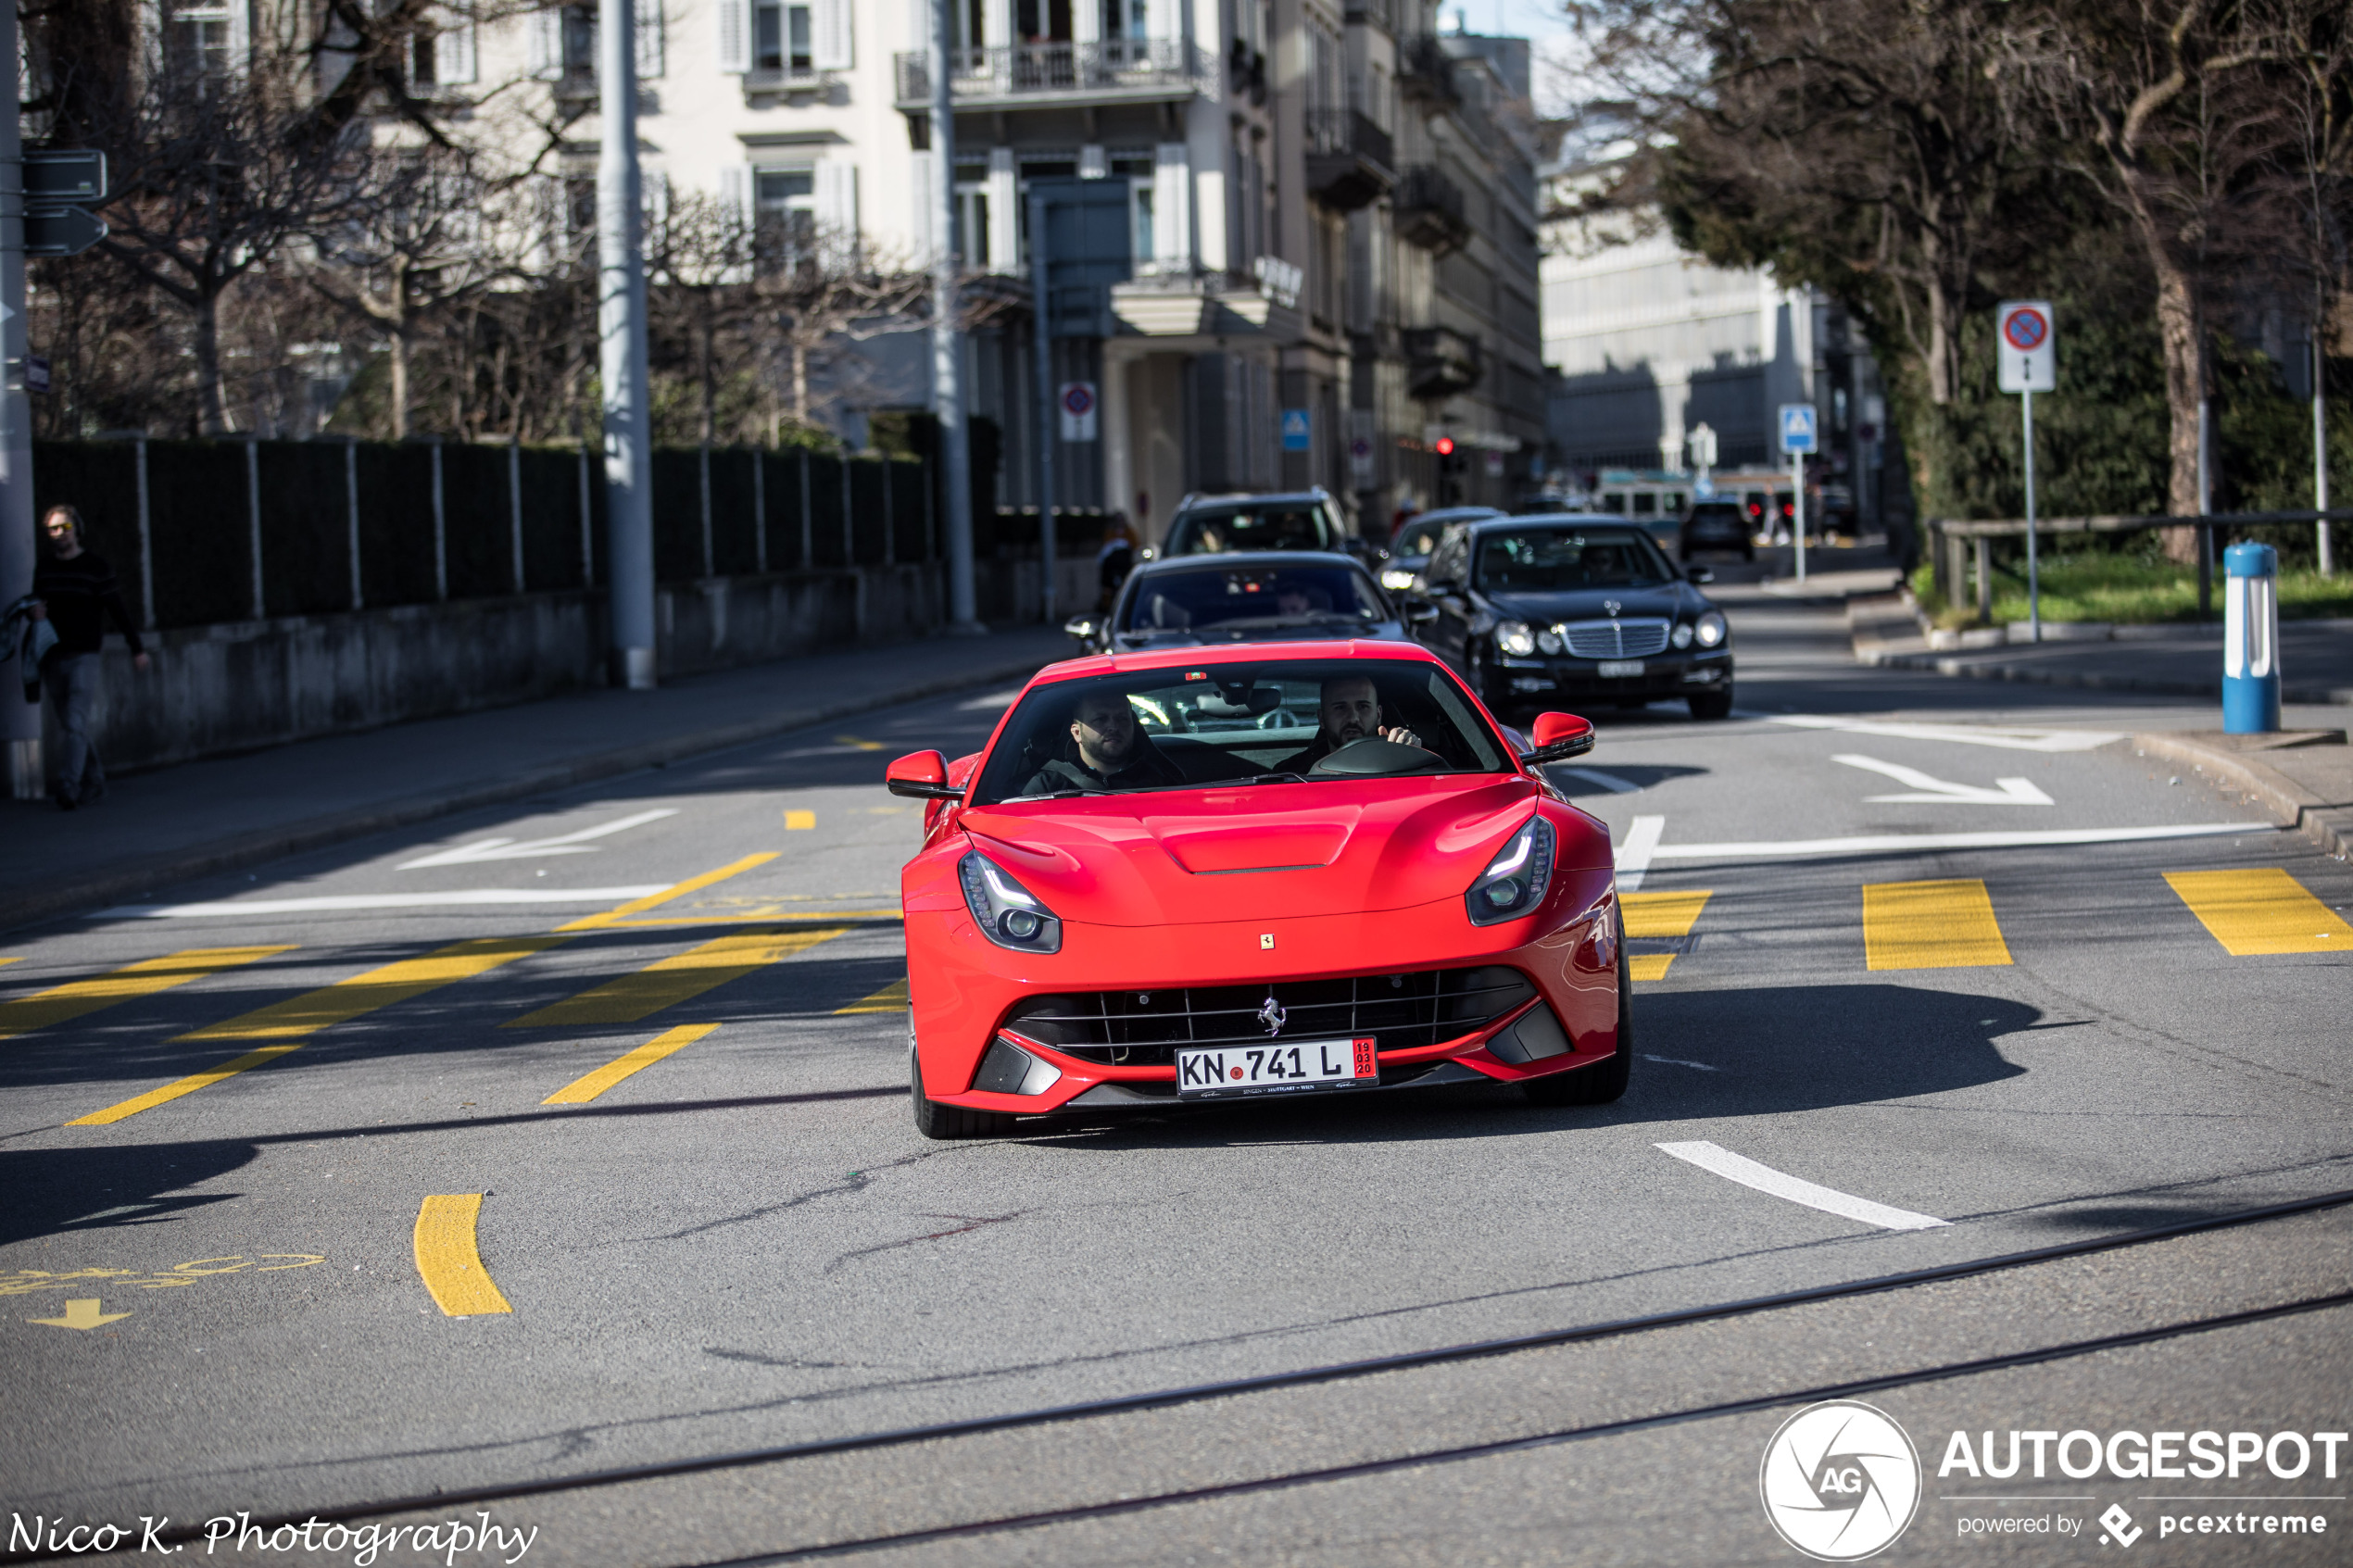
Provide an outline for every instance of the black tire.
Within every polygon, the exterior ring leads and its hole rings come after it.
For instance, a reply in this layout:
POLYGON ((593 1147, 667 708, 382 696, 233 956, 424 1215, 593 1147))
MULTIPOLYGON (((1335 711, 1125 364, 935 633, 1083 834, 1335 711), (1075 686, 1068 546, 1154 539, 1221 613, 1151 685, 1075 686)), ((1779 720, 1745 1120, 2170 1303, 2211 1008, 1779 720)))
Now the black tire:
POLYGON ((922 1135, 937 1141, 1006 1136, 1013 1131, 1017 1120, 1013 1115, 942 1105, 929 1100, 924 1092, 919 1064, 912 1034, 910 1039, 911 1106, 915 1127, 922 1135))
POLYGON ((1590 1066, 1526 1081, 1521 1085, 1523 1095, 1536 1105, 1549 1107, 1596 1105, 1615 1102, 1622 1097, 1629 1085, 1633 1039, 1629 976, 1625 960, 1621 920, 1620 924, 1617 1048, 1612 1057, 1590 1066))
POLYGON ((1727 688, 1710 692, 1692 694, 1687 700, 1691 716, 1696 720, 1722 720, 1730 717, 1733 703, 1733 692, 1727 688))

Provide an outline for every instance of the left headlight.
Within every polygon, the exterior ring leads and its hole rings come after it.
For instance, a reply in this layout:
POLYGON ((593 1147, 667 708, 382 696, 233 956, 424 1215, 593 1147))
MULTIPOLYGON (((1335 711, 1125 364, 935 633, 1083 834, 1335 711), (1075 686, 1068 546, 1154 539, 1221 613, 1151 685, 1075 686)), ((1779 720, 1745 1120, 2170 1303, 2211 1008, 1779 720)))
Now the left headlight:
POLYGON ((1499 649, 1507 656, 1523 658, 1532 655, 1536 648, 1535 633, 1528 624, 1513 621, 1505 621, 1498 623, 1495 630, 1495 641, 1499 649))
POLYGON ((1381 572, 1380 581, 1383 587, 1393 592, 1412 589, 1416 576, 1414 571, 1407 569, 1389 568, 1381 572))
POLYGON ((1504 845, 1466 895, 1466 912, 1473 924, 1489 926, 1532 913, 1543 898, 1554 858, 1554 837, 1552 824, 1540 813, 1529 820, 1504 845))
POLYGON ((1702 615, 1696 623, 1696 636, 1699 646, 1705 648, 1714 648, 1725 643, 1729 634, 1728 623, 1722 613, 1711 610, 1702 615))
POLYGON ((997 945, 1013 950, 1050 955, 1059 951, 1062 930, 1060 919, 1001 868, 977 852, 967 854, 960 863, 960 878, 969 911, 983 934, 997 945))

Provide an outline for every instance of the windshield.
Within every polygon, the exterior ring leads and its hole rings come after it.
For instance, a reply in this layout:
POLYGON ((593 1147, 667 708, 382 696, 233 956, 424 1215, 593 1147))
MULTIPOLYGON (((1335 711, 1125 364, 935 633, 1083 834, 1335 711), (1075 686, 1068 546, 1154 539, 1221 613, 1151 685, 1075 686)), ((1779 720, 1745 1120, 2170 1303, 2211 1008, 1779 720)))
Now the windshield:
POLYGON ((1188 512, 1176 521, 1164 548, 1166 556, 1290 549, 1325 550, 1338 546, 1338 531, 1330 525, 1317 504, 1295 503, 1188 512))
POLYGON ((1410 521, 1396 535, 1391 546, 1392 555, 1403 558, 1426 558, 1434 550, 1436 544, 1445 526, 1443 522, 1428 523, 1410 521))
POLYGON ((1365 574, 1338 564, 1294 567, 1199 568, 1154 572, 1138 583, 1119 629, 1138 633, 1199 633, 1214 629, 1240 630, 1276 624, 1369 625, 1387 620, 1387 610, 1365 574))
POLYGON ((974 797, 976 805, 1069 795, 1140 792, 1261 781, 1266 783, 1512 771, 1514 760, 1451 675, 1441 668, 1417 659, 1265 660, 1127 672, 1040 685, 1024 696, 989 754, 974 797))
POLYGON ((1485 593, 1554 592, 1593 588, 1662 585, 1674 580, 1674 571, 1646 534, 1623 529, 1561 526, 1486 533, 1479 538, 1476 587, 1485 593))

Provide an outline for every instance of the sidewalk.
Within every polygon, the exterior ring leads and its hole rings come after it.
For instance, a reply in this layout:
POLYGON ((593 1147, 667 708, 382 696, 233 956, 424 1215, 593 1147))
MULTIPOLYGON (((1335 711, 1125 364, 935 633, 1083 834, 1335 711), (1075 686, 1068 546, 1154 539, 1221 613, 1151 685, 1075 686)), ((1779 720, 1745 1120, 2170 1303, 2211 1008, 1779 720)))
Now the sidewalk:
POLYGON ((763 664, 683 680, 650 693, 604 690, 279 746, 244 756, 195 762, 113 781, 103 805, 66 814, 48 802, 0 801, 7 851, 0 862, 0 930, 118 901, 174 882, 249 865, 468 809, 520 798, 761 739, 856 712, 984 684, 1018 682, 1076 646, 1056 628, 1020 625, 977 639, 938 638, 763 664))

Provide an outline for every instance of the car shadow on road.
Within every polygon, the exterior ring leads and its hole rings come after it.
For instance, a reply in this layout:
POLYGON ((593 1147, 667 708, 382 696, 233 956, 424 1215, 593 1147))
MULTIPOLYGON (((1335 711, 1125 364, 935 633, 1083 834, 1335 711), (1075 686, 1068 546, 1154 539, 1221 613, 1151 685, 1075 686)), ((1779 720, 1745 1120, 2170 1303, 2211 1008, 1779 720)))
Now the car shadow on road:
POLYGON ((2038 1023, 2041 1010, 2007 998, 1883 983, 1637 994, 1633 1069, 1627 1095, 1613 1105, 1541 1109, 1502 1085, 1383 1093, 1377 1100, 1331 1097, 1289 1102, 1189 1107, 1132 1118, 1041 1123, 1030 1145, 1103 1150, 1276 1142, 1375 1142, 1529 1135, 1570 1128, 1774 1114, 1897 1100, 1999 1082, 2027 1072, 2003 1056, 1995 1040, 2038 1023))

